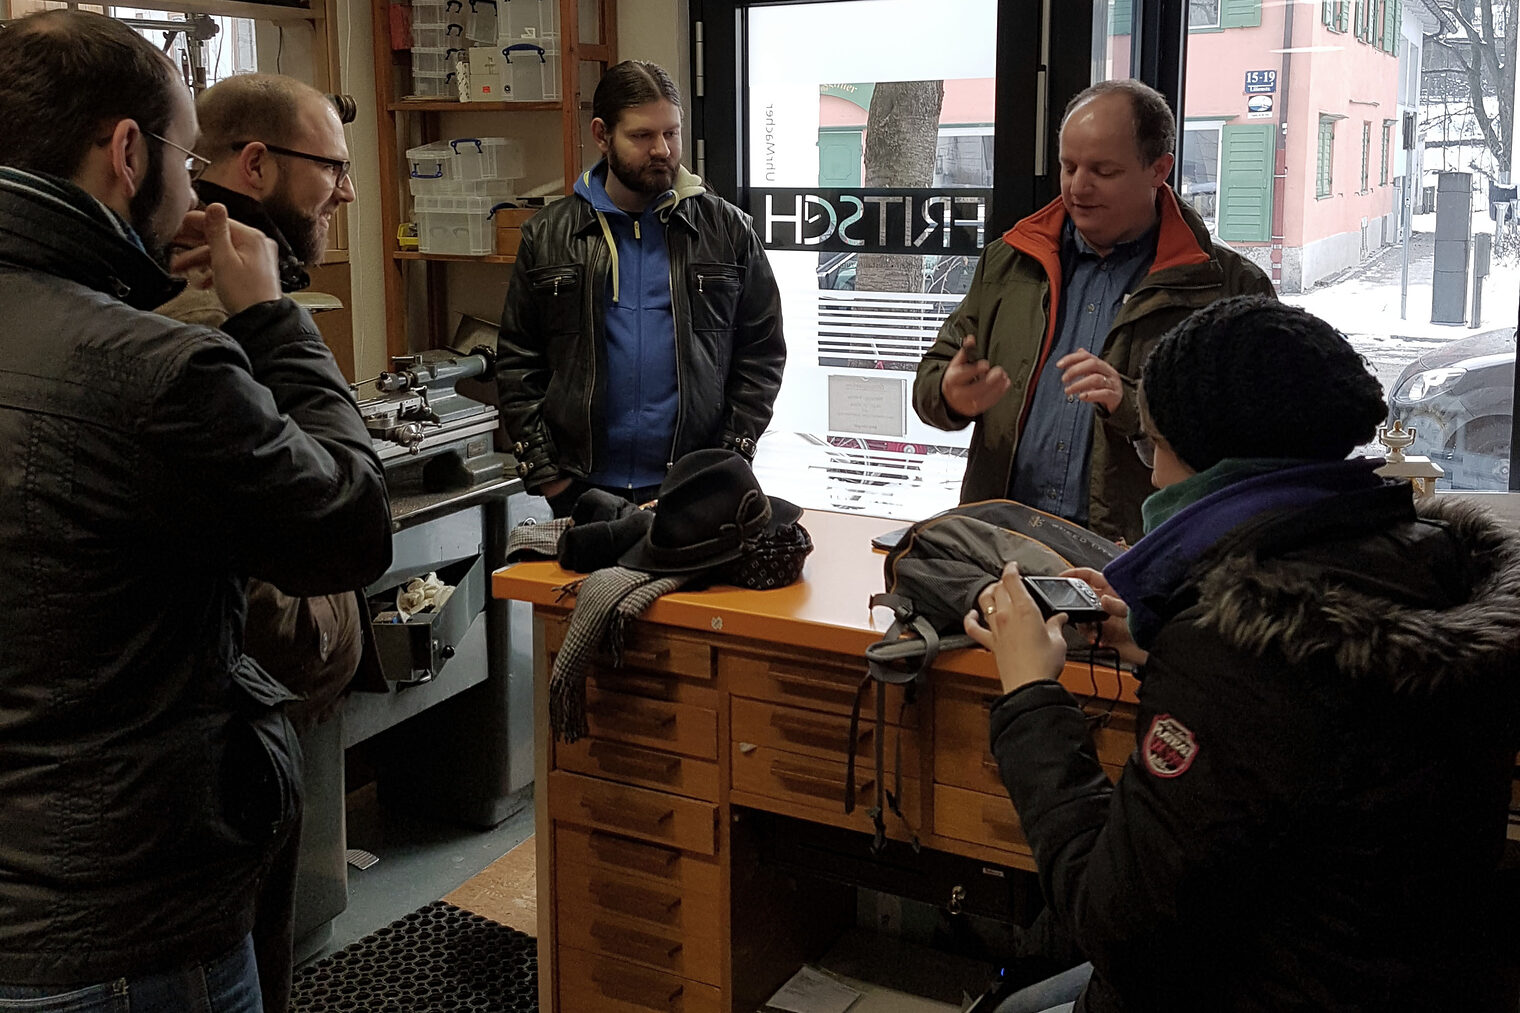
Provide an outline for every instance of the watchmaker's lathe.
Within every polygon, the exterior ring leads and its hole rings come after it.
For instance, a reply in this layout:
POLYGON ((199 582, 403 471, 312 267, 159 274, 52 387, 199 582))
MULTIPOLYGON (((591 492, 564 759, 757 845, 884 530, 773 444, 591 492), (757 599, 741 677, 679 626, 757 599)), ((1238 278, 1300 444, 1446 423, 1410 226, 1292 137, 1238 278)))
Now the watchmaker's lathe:
POLYGON ((482 344, 466 354, 445 348, 394 358, 394 369, 353 388, 360 412, 371 435, 376 452, 388 471, 409 461, 424 457, 423 482, 431 490, 474 485, 509 473, 510 458, 494 450, 493 436, 498 426, 499 410, 456 391, 458 381, 476 378, 489 381, 494 371, 494 350, 482 344))

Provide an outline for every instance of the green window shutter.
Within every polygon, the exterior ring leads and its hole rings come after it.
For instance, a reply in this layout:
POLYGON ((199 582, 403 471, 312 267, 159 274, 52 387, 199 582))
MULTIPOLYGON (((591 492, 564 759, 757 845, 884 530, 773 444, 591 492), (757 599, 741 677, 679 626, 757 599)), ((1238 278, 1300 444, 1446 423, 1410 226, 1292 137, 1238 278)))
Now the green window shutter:
POLYGON ((1331 196, 1332 190, 1334 120, 1322 116, 1319 123, 1319 131, 1316 182, 1316 196, 1321 198, 1331 196))
POLYGON ((1130 35, 1132 31, 1133 16, 1132 12, 1133 0, 1113 0, 1110 9, 1110 36, 1121 36, 1130 35))
POLYGON ((1333 26, 1334 22, 1334 0, 1322 0, 1321 9, 1322 23, 1327 26, 1333 26))
POLYGON ((1256 27, 1261 25, 1261 0, 1221 0, 1220 21, 1221 28, 1256 27))
POLYGON ((1350 19, 1350 0, 1336 0, 1337 4, 1336 21, 1336 30, 1343 33, 1348 31, 1350 19))
POLYGON ((1359 38, 1362 36, 1364 19, 1363 10, 1364 7, 1363 0, 1355 0, 1353 20, 1353 32, 1359 38))
POLYGON ((1385 0, 1384 13, 1384 51, 1394 55, 1398 54, 1401 29, 1401 0, 1385 0))
POLYGON ((1371 125, 1370 121, 1364 121, 1362 135, 1361 184, 1360 192, 1365 193, 1370 189, 1370 162, 1371 140, 1371 125))
POLYGON ((1218 207, 1218 235, 1226 241, 1267 241, 1270 237, 1274 154, 1276 126, 1269 124, 1224 125, 1221 131, 1218 207))

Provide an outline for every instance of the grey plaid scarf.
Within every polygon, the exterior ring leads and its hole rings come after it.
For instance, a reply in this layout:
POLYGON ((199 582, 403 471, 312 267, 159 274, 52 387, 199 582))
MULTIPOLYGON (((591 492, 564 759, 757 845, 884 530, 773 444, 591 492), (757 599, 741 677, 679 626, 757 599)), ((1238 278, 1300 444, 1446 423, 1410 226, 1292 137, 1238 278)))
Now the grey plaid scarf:
POLYGON ((594 571, 569 589, 577 596, 565 640, 555 660, 550 686, 550 724, 555 736, 563 742, 572 743, 589 732, 586 715, 586 668, 592 654, 603 646, 612 652, 614 665, 621 666, 623 642, 627 625, 639 617, 659 596, 679 589, 695 575, 658 576, 641 571, 615 566, 594 571))
POLYGON ((509 562, 517 561, 521 556, 526 555, 551 558, 556 556, 560 536, 571 527, 573 522, 570 518, 560 518, 546 522, 539 522, 529 519, 515 526, 509 531, 505 559, 509 562))

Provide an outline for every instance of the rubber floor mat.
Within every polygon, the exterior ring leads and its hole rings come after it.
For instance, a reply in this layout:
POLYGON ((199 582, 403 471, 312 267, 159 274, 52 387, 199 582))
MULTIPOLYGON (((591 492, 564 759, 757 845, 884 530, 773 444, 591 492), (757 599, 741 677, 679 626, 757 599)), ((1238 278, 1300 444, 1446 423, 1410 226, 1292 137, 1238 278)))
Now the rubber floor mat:
POLYGON ((539 1008, 535 938, 439 900, 296 972, 291 1007, 298 1013, 419 1013, 430 1011, 480 1011, 492 1013, 532 1013, 539 1008))

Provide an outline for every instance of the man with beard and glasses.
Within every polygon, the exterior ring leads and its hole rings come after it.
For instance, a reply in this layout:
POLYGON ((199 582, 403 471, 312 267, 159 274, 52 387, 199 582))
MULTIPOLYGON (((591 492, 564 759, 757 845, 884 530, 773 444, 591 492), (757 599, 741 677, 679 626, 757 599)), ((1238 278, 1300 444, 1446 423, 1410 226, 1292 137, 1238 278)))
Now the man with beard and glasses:
POLYGON ((729 448, 750 459, 770 419, 786 361, 778 287, 748 216, 714 194, 681 165, 681 96, 670 76, 655 64, 630 60, 608 69, 595 90, 591 132, 605 159, 579 176, 571 196, 553 203, 525 224, 501 321, 497 375, 500 406, 526 486, 547 498, 556 516, 567 516, 580 494, 594 487, 638 503, 653 497, 671 464, 693 449, 729 448))
POLYGON ((300 596, 337 592, 373 581, 390 563, 390 524, 382 470, 340 372, 306 312, 281 295, 275 242, 230 219, 221 203, 192 212, 197 119, 188 90, 157 48, 116 20, 78 10, 53 10, 16 20, 0 34, 0 315, 12 323, 0 336, 0 543, 8 578, 0 590, 0 949, 0 1010, 190 1009, 250 1013, 263 1007, 250 936, 259 881, 271 856, 284 842, 300 805, 299 751, 284 706, 292 696, 244 650, 245 587, 252 576, 300 596), (178 290, 162 263, 170 241, 192 247, 175 258, 176 271, 209 267, 216 296, 229 313, 220 330, 177 322, 152 311, 178 290))
MULTIPOLYGON (((329 97, 300 81, 279 75, 247 74, 224 79, 201 94, 196 104, 201 134, 196 149, 207 161, 193 185, 202 203, 223 203, 234 220, 257 228, 278 244, 281 288, 286 294, 302 291, 311 284, 307 269, 319 262, 327 247, 328 231, 337 208, 355 200, 342 121, 329 97)), ((214 297, 208 275, 192 276, 190 288, 162 311, 177 318, 218 326, 226 313, 214 297)))
MULTIPOLYGON (((278 247, 281 289, 288 294, 302 290, 311 284, 306 268, 320 262, 334 211, 355 198, 347 173, 348 153, 340 116, 329 97, 300 81, 277 75, 247 74, 227 78, 202 93, 196 103, 200 132, 197 149, 208 161, 193 183, 201 202, 225 204, 230 218, 264 232, 278 247)), ((358 680, 385 687, 372 648, 365 650, 370 631, 355 591, 307 597, 286 594, 269 581, 249 580, 244 650, 298 698, 287 712, 300 735, 336 711, 345 690, 358 680), (374 669, 356 681, 361 660, 374 669)), ((266 1013, 283 1013, 289 1005, 295 926, 295 898, 301 827, 297 825, 272 860, 258 898, 253 940, 266 1013)), ((215 291, 210 267, 190 272, 190 285, 158 311, 182 321, 220 328, 230 315, 215 291)))

